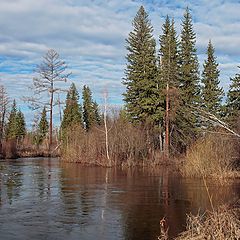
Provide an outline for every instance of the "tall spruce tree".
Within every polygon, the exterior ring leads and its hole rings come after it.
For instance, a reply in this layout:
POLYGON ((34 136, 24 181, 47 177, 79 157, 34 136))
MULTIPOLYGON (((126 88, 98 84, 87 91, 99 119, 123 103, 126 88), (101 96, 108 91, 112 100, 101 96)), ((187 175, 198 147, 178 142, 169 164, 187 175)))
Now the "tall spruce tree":
POLYGON ((49 125, 47 119, 47 114, 45 106, 44 107, 41 114, 41 118, 38 124, 38 133, 39 143, 40 143, 45 139, 49 129, 49 125))
MULTIPOLYGON (((176 131, 176 113, 178 112, 179 102, 179 87, 180 83, 179 72, 179 56, 178 43, 176 31, 174 25, 174 20, 170 21, 169 17, 167 15, 165 22, 162 27, 162 34, 159 39, 160 43, 160 48, 159 53, 160 59, 159 68, 160 90, 161 94, 160 98, 162 103, 163 115, 162 113, 163 119, 163 124, 165 119, 164 118, 166 111, 166 87, 168 83, 169 88, 168 92, 168 96, 170 108, 168 113, 169 117, 169 121, 171 130, 171 139, 170 137, 171 146, 175 145, 176 139, 178 135, 176 131)), ((162 135, 162 142, 166 141, 162 135)))
MULTIPOLYGON (((227 114, 227 119, 229 123, 232 127, 236 127, 237 121, 240 121, 240 73, 237 73, 234 78, 230 78, 231 82, 229 90, 227 96, 227 102, 226 106, 227 114)), ((239 66, 238 68, 240 68, 239 66)))
POLYGON ((16 138, 17 132, 16 115, 17 117, 17 108, 15 99, 14 98, 10 114, 8 120, 6 128, 6 138, 8 139, 12 139, 16 138))
POLYGON ((83 105, 83 120, 85 129, 88 130, 95 124, 99 124, 100 122, 100 116, 98 112, 98 107, 97 103, 93 101, 92 97, 92 93, 89 87, 85 85, 84 84, 82 93, 83 105))
POLYGON ((18 113, 17 111, 15 122, 16 120, 16 138, 21 139, 25 137, 26 133, 26 127, 25 118, 22 112, 20 111, 22 110, 18 110, 18 113))
POLYGON ((102 121, 102 117, 100 115, 99 111, 99 107, 96 101, 94 101, 93 104, 93 109, 96 123, 99 125, 100 125, 102 121))
POLYGON ((160 107, 158 83, 156 76, 157 75, 156 56, 156 49, 155 51, 156 44, 152 34, 153 28, 146 12, 143 6, 141 6, 136 15, 133 21, 133 30, 129 34, 127 41, 126 39, 128 53, 126 57, 127 61, 127 64, 125 72, 126 76, 123 83, 126 87, 126 93, 123 94, 129 116, 132 121, 144 122, 146 121, 159 122, 160 111, 160 107))
POLYGON ((196 43, 196 37, 195 33, 193 29, 192 19, 189 8, 187 8, 184 14, 184 17, 182 23, 182 28, 180 44, 180 80, 182 96, 182 100, 184 104, 196 106, 199 102, 200 98, 199 71, 199 65, 197 56, 196 43))
POLYGON ((179 87, 179 64, 178 47, 177 36, 174 25, 174 20, 170 21, 169 17, 167 15, 165 22, 162 27, 162 30, 163 34, 159 36, 161 37, 159 38, 160 44, 160 49, 159 53, 160 57, 160 72, 159 70, 160 78, 160 82, 162 86, 163 84, 163 89, 166 89, 166 84, 168 83, 170 88, 173 87, 179 87))
POLYGON ((66 101, 66 106, 64 111, 63 120, 61 124, 61 128, 63 136, 64 138, 64 135, 67 129, 72 126, 77 125, 82 126, 83 122, 82 115, 82 108, 80 104, 79 103, 79 94, 74 83, 72 83, 69 90, 67 94, 66 101))
POLYGON ((221 105, 221 101, 224 93, 223 89, 219 86, 220 81, 219 79, 219 75, 220 71, 218 69, 218 64, 216 60, 216 58, 214 54, 215 51, 211 41, 209 41, 207 51, 207 58, 204 63, 203 66, 202 81, 203 85, 202 90, 202 106, 206 111, 215 115, 216 116, 220 116, 222 108, 221 105))
POLYGON ((26 133, 26 129, 24 116, 22 112, 19 110, 17 110, 17 107, 16 102, 14 99, 8 121, 6 128, 6 138, 9 139, 15 139, 24 137, 26 133))
POLYGON ((182 29, 180 37, 179 52, 180 76, 180 106, 177 113, 176 118, 176 129, 178 136, 178 144, 181 151, 185 151, 186 147, 197 137, 198 129, 200 120, 196 111, 196 107, 199 106, 200 98, 200 88, 199 65, 197 56, 196 43, 196 37, 195 33, 193 29, 192 19, 189 8, 187 8, 184 14, 182 25, 182 29))

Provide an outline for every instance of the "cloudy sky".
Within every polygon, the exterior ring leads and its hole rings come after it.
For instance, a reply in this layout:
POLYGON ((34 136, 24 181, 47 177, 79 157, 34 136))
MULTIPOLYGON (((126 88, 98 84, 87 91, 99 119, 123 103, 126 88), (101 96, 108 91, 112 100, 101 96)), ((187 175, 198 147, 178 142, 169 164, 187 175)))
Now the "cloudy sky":
POLYGON ((15 98, 29 120, 32 114, 21 99, 25 95, 29 94, 28 86, 32 83, 33 72, 37 64, 41 63, 41 58, 50 47, 57 50, 62 58, 67 62, 72 75, 68 84, 73 81, 80 90, 84 84, 89 85, 93 92, 94 98, 100 103, 103 90, 108 88, 109 96, 109 103, 114 104, 121 104, 124 88, 121 83, 124 73, 126 51, 125 46, 125 40, 132 27, 131 23, 139 7, 143 5, 147 11, 154 27, 154 35, 157 40, 161 31, 161 27, 167 14, 175 18, 177 30, 180 34, 182 16, 186 7, 190 7, 194 23, 194 29, 197 35, 197 48, 201 66, 205 57, 207 43, 210 38, 215 47, 221 73, 221 85, 227 90, 229 83, 229 77, 234 75, 238 71, 237 67, 240 63, 240 0, 194 0, 190 1, 168 0, 0 0, 0 84, 5 86, 11 99, 15 98))

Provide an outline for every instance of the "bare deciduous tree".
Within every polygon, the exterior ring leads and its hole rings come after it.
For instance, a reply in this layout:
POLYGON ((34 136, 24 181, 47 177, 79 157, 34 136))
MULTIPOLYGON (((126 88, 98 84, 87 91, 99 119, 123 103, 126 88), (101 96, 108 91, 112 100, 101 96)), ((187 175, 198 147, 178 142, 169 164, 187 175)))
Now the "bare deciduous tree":
POLYGON ((51 49, 47 51, 46 56, 43 56, 43 62, 37 66, 35 71, 38 75, 38 77, 33 78, 33 86, 31 87, 33 91, 33 96, 29 98, 25 98, 26 101, 30 103, 30 106, 33 110, 42 109, 44 105, 49 112, 49 150, 52 144, 53 120, 53 107, 59 105, 59 100, 54 98, 55 94, 60 92, 67 91, 62 88, 60 82, 66 82, 68 78, 71 73, 66 73, 67 66, 65 61, 61 60, 59 54, 55 50, 51 49))
POLYGON ((4 134, 4 126, 6 118, 7 111, 8 105, 10 101, 5 89, 3 85, 0 85, 0 141, 3 138, 4 134))
POLYGON ((111 160, 109 154, 109 147, 108 134, 108 130, 109 132, 107 125, 107 103, 108 93, 106 89, 103 93, 104 103, 104 114, 103 112, 104 117, 104 121, 105 137, 106 153, 107 158, 109 166, 111 166, 111 160))

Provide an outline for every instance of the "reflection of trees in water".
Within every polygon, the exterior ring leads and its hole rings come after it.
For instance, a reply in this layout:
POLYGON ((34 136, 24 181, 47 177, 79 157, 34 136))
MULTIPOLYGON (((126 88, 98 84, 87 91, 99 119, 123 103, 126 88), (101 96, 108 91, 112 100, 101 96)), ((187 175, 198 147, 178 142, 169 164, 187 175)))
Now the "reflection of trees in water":
POLYGON ((73 165, 69 164, 63 166, 60 176, 61 188, 61 193, 64 206, 65 215, 68 216, 66 221, 63 222, 66 224, 73 223, 81 225, 82 228, 90 226, 94 228, 95 234, 101 239, 102 236, 103 240, 109 230, 107 225, 112 213, 108 213, 109 201, 109 182, 113 181, 113 176, 109 174, 114 170, 104 168, 92 167, 84 167, 77 165, 73 165))
POLYGON ((177 197, 174 189, 179 187, 177 178, 171 176, 167 169, 162 170, 151 170, 149 169, 144 172, 140 171, 131 177, 136 181, 130 185, 127 179, 127 192, 123 199, 125 199, 126 204, 124 212, 125 226, 125 239, 156 239, 156 237, 159 233, 159 220, 165 217, 170 228, 168 233, 175 236, 177 232, 183 230, 183 223, 185 220, 185 211, 183 211, 179 205, 184 203, 177 202, 177 197))
MULTIPOLYGON (((115 228, 124 233, 124 239, 155 239, 159 232, 159 220, 166 216, 170 237, 175 236, 184 229, 186 218, 186 214, 190 212, 198 211, 199 207, 203 208, 207 207, 207 194, 204 188, 198 181, 182 179, 177 175, 166 169, 151 169, 147 168, 143 169, 110 169, 95 167, 83 167, 79 165, 72 164, 62 165, 61 175, 59 176, 61 193, 65 214, 64 220, 67 224, 72 223, 84 226, 94 226, 94 231, 98 232, 98 236, 103 239, 115 228)), ((228 191, 222 195, 231 195, 228 191)), ((221 192, 219 187, 217 192, 221 192)))
POLYGON ((9 165, 11 164, 7 165, 7 169, 6 170, 8 175, 7 180, 5 183, 9 203, 12 204, 12 200, 14 199, 18 200, 16 199, 20 196, 22 183, 23 180, 22 167, 20 164, 16 166, 9 165))
MULTIPOLYGON (((211 206, 210 202, 205 185, 204 184, 203 180, 199 179, 184 179, 181 184, 181 185, 185 192, 185 198, 189 199, 191 202, 191 207, 190 211, 194 214, 196 214, 199 210, 203 212, 207 209, 211 210, 211 206)), ((207 186, 214 206, 216 207, 223 204, 227 203, 231 203, 238 199, 240 194, 240 187, 237 188, 237 184, 229 184, 222 186, 215 182, 211 180, 207 181, 207 186)))
POLYGON ((49 199, 51 194, 52 168, 52 162, 51 158, 49 158, 39 164, 35 169, 34 174, 37 185, 38 193, 39 198, 42 200, 47 196, 49 199))
POLYGON ((73 222, 77 224, 77 223, 83 225, 88 224, 91 219, 91 214, 94 210, 95 206, 94 200, 97 193, 90 187, 91 182, 96 183, 97 174, 91 171, 93 170, 87 168, 83 170, 78 165, 70 164, 64 164, 61 169, 59 178, 60 184, 61 196, 63 201, 64 209, 67 218, 64 219, 65 223, 69 223, 73 222))

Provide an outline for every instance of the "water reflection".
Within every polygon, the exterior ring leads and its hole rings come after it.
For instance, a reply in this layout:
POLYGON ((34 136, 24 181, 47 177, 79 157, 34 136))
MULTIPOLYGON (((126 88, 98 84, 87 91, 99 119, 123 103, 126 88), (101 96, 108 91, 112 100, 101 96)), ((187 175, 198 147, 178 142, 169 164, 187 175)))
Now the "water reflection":
MULTIPOLYGON (((165 169, 114 169, 95 167, 84 167, 74 164, 59 164, 58 159, 48 159, 22 159, 15 161, 0 161, 0 236, 4 239, 119 239, 156 239, 159 232, 159 221, 162 217, 166 217, 171 237, 175 236, 184 229, 186 218, 186 213, 202 211, 210 207, 209 201, 206 190, 202 181, 183 179, 169 170, 165 169)), ((215 206, 239 197, 240 188, 238 184, 222 187, 218 187, 209 181, 208 185, 215 206)))

